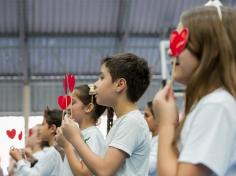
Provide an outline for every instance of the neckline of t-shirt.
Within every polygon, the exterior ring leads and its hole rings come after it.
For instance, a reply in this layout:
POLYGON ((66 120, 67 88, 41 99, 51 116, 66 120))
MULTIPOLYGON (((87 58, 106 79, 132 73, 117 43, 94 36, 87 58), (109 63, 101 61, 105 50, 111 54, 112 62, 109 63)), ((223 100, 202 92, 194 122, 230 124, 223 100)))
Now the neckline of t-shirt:
POLYGON ((200 102, 204 101, 204 100, 214 93, 219 92, 228 91, 226 90, 222 87, 220 87, 216 89, 202 97, 198 102, 192 105, 190 112, 192 112, 200 102))
POLYGON ((121 116, 114 121, 114 125, 121 122, 121 121, 127 117, 125 116, 129 116, 127 115, 131 113, 137 112, 137 113, 141 111, 139 109, 135 109, 131 111, 130 111, 127 113, 121 116))
POLYGON ((86 132, 91 130, 97 127, 95 126, 91 126, 89 127, 84 129, 80 132, 86 132))
POLYGON ((126 116, 131 113, 136 112, 134 111, 140 112, 140 110, 139 109, 136 109, 132 110, 123 115, 119 117, 117 117, 117 120, 124 118, 126 116))

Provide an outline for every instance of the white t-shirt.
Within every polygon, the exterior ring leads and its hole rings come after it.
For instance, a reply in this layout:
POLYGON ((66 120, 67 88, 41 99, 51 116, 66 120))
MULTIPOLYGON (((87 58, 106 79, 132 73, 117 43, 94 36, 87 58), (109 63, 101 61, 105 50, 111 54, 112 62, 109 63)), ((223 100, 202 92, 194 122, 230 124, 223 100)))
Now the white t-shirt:
POLYGON ((103 156, 105 152, 106 147, 106 143, 102 134, 100 130, 95 126, 92 126, 83 130, 82 131, 83 138, 85 142, 93 152, 100 156, 103 156))
POLYGON ((19 160, 17 163, 16 176, 56 176, 60 176, 62 172, 62 159, 58 151, 52 146, 53 147, 44 148, 43 151, 43 156, 40 158, 35 166, 31 168, 29 164, 23 160, 19 160))
POLYGON ((180 143, 179 147, 180 151, 179 162, 185 162, 195 164, 202 164, 211 169, 215 173, 212 175, 225 176, 236 176, 236 101, 233 96, 223 89, 220 88, 209 94, 201 99, 198 104, 194 107, 192 111, 188 116, 185 123, 181 133, 180 143))
POLYGON ((115 175, 118 176, 143 176, 148 175, 149 164, 150 144, 149 129, 147 124, 143 116, 139 110, 134 110, 117 119, 108 134, 106 140, 108 147, 113 147, 121 150, 125 152, 128 156, 123 164, 120 168, 115 175))
MULTIPOLYGON (((38 151, 34 153, 33 152, 33 157, 38 160, 42 158, 44 156, 45 152, 43 150, 39 150, 41 151, 38 151)), ((44 147, 47 148, 49 147, 44 147)))
POLYGON ((157 172, 156 168, 157 162, 157 152, 158 148, 157 150, 158 144, 158 136, 154 136, 153 138, 152 136, 151 143, 151 149, 149 163, 149 169, 148 176, 157 176, 157 172))
MULTIPOLYGON (((83 138, 86 143, 93 152, 100 156, 103 156, 105 152, 106 146, 106 144, 102 134, 100 130, 95 126, 91 126, 91 127, 85 129, 81 131, 83 138)), ((63 175, 68 176, 73 176, 73 174, 69 164, 69 162, 66 156, 63 163, 64 173, 63 175)), ((77 158, 80 159, 80 158, 77 152, 75 150, 75 155, 77 155, 77 158)))

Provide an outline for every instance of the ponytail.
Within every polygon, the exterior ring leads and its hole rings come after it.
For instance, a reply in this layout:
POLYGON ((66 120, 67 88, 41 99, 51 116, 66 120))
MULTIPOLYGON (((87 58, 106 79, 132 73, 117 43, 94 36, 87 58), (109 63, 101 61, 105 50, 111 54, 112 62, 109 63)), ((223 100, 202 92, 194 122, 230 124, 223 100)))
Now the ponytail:
POLYGON ((113 120, 114 112, 113 108, 109 107, 107 109, 107 135, 113 125, 113 120))

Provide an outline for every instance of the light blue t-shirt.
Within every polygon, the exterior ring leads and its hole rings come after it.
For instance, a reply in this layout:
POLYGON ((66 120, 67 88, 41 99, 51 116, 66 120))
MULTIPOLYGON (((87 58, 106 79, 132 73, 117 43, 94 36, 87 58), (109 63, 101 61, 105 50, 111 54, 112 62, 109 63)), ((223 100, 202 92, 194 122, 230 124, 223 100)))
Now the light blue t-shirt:
POLYGON ((223 176, 236 176, 236 101, 233 96, 223 89, 218 89, 202 98, 192 111, 188 116, 182 130, 181 135, 179 149, 180 151, 179 162, 185 162, 195 164, 202 164, 210 169, 215 173, 212 175, 223 176))
MULTIPOLYGON (((106 144, 102 134, 100 130, 95 126, 91 126, 91 127, 85 129, 81 131, 83 138, 85 142, 93 152, 100 156, 103 156, 105 152, 106 146, 106 144)), ((63 170, 64 176, 73 176, 73 174, 69 164, 69 162, 66 156, 65 157, 63 164, 63 170)), ((77 155, 77 158, 80 159, 80 158, 77 152, 75 150, 75 155, 77 155)))
POLYGON ((115 175, 118 176, 144 176, 148 175, 149 164, 150 144, 149 129, 147 124, 144 118, 142 113, 138 110, 134 110, 120 117, 115 121, 113 126, 109 132, 106 139, 107 145, 109 147, 113 147, 121 150, 125 152, 128 156, 123 164, 120 168, 115 175))
POLYGON ((62 176, 62 159, 58 151, 52 146, 53 147, 45 148, 43 149, 43 153, 38 161, 35 165, 34 167, 30 168, 30 165, 26 162, 23 160, 18 161, 17 163, 16 176, 62 176))
POLYGON ((158 136, 154 136, 153 138, 152 136, 151 143, 151 149, 150 154, 149 165, 149 169, 148 176, 157 176, 157 168, 156 170, 157 162, 157 153, 158 147, 157 149, 158 145, 158 136))

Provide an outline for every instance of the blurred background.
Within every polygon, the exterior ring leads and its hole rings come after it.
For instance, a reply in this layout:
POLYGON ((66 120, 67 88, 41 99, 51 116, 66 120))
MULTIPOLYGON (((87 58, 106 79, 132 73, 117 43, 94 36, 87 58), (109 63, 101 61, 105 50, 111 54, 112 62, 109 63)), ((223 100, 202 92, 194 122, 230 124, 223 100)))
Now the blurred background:
MULTIPOLYGON (((62 80, 65 73, 71 73, 75 75, 77 80, 77 84, 90 83, 96 81, 99 71, 100 61, 102 57, 120 52, 131 52, 146 58, 151 68, 153 75, 151 85, 138 103, 139 107, 143 109, 148 101, 152 99, 161 85, 161 81, 167 77, 163 72, 163 59, 169 58, 166 53, 168 46, 168 38, 170 33, 178 23, 181 12, 187 9, 205 4, 208 0, 0 0, 0 111, 0 154, 2 158, 4 169, 7 164, 8 159, 3 160, 7 155, 7 150, 10 145, 24 146, 24 137, 30 127, 37 123, 41 123, 43 111, 46 106, 57 108, 57 97, 63 94, 62 80), (23 130, 23 140, 6 138, 6 130, 14 129, 18 132, 23 130)), ((220 0, 225 5, 236 6, 236 0, 220 0)), ((177 85, 177 89, 183 89, 177 85)))

